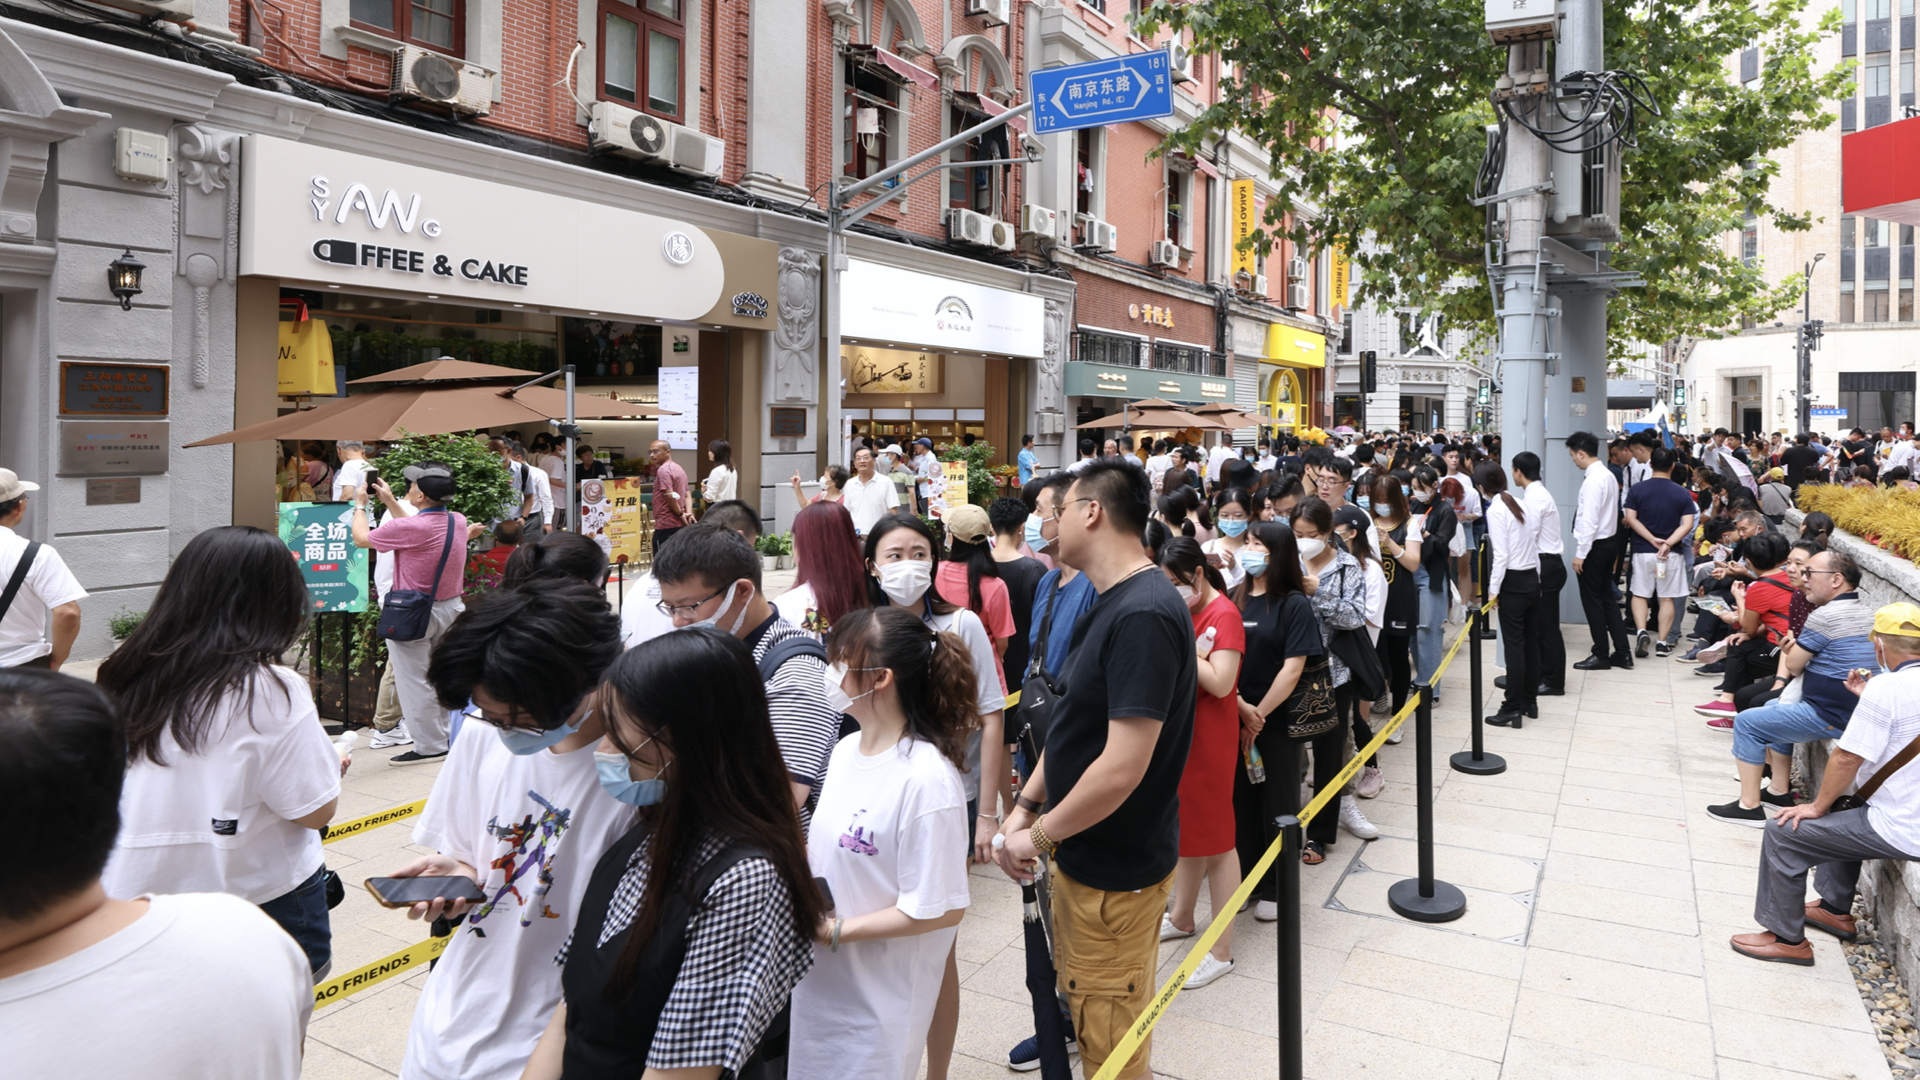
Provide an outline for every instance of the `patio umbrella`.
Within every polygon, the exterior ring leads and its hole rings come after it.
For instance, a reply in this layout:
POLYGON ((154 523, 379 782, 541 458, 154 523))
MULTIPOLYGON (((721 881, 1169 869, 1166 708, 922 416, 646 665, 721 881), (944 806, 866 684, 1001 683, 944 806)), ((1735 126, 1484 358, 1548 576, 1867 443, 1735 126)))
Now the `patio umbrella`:
POLYGON ((519 383, 539 373, 522 369, 460 360, 443 355, 434 360, 349 381, 349 385, 415 382, 437 382, 488 379, 511 379, 519 383))
POLYGON ((1131 403, 1120 413, 1098 418, 1076 425, 1077 429, 1120 427, 1139 428, 1149 430, 1174 430, 1188 428, 1215 430, 1226 430, 1228 426, 1211 417, 1197 415, 1169 402, 1158 399, 1148 399, 1131 403))
POLYGON ((1067 1050, 1065 1026, 1058 1000, 1057 977, 1039 904, 1037 880, 1022 885, 1024 945, 1027 971, 1027 986, 1030 992, 1042 1080, 1071 1080, 1072 1072, 1067 1050))
MULTIPOLYGON (((502 388, 482 385, 441 385, 416 383, 331 401, 310 410, 301 410, 185 445, 192 447, 241 442, 288 439, 394 441, 411 434, 443 434, 481 428, 522 424, 543 424, 549 419, 565 416, 565 391, 533 386, 506 397, 502 388)), ((575 416, 588 419, 663 415, 658 408, 575 394, 575 416)))
POLYGON ((1212 403, 1196 407, 1190 411, 1196 415, 1208 417, 1224 426, 1235 429, 1258 425, 1261 421, 1258 417, 1234 405, 1223 403, 1212 403))
POLYGON ((1333 434, 1349 435, 1358 433, 1356 429, 1348 425, 1340 425, 1331 430, 1333 434))

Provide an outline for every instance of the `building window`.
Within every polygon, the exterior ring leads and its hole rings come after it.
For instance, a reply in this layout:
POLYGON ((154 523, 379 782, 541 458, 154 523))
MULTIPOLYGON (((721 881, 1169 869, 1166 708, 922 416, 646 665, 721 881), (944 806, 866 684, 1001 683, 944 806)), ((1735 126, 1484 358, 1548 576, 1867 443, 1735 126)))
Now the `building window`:
POLYGON ((462 55, 464 38, 464 0, 350 0, 350 18, 354 25, 424 47, 457 56, 462 55))
POLYGON ((1365 431, 1364 417, 1361 402, 1361 396, 1357 394, 1336 394, 1334 398, 1333 413, 1336 425, 1344 425, 1365 431))
POLYGON ((843 173, 850 178, 863 179, 883 170, 896 156, 904 126, 900 109, 901 85, 872 66, 849 59, 846 79, 848 100, 845 110, 845 143, 843 151, 843 173))
POLYGON ((1855 219, 1852 215, 1842 216, 1840 225, 1841 237, 1841 250, 1848 250, 1856 247, 1856 234, 1855 219))
POLYGON ((1165 238, 1183 247, 1191 247, 1188 231, 1188 224, 1191 218, 1191 201, 1193 193, 1192 173, 1168 163, 1164 170, 1165 238))
MULTIPOLYGON (((998 179, 1006 175, 1006 166, 949 169, 949 206, 996 216, 1001 200, 998 179)), ((1004 160, 1012 156, 1008 146, 1007 126, 1002 125, 952 152, 951 161, 1004 160)), ((958 107, 950 109, 951 133, 956 134, 985 121, 989 117, 958 107)))
POLYGON ((1912 279, 1906 279, 1901 282, 1901 286, 1898 292, 1898 301, 1897 320, 1903 322, 1914 322, 1914 291, 1912 279))
POLYGON ((1864 293, 1859 322, 1885 322, 1890 321, 1889 291, 1885 282, 1868 282, 1864 293))
POLYGON ((1892 0, 1864 0, 1862 6, 1865 19, 1871 20, 1891 18, 1891 12, 1892 0))
POLYGON ((1859 427, 1869 432, 1883 427, 1894 427, 1914 421, 1915 374, 1911 372, 1882 372, 1854 373, 1840 372, 1838 404, 1847 414, 1843 427, 1859 427))
POLYGON ((681 19, 681 0, 642 0, 638 5, 620 0, 602 0, 599 9, 602 20, 600 67, 602 98, 626 103, 663 118, 678 120, 684 115, 682 65, 684 25, 681 19))
POLYGON ((1885 97, 1891 92, 1891 77, 1890 53, 1881 52, 1868 55, 1864 65, 1862 85, 1865 97, 1885 97))
POLYGON ((1842 281, 1841 286, 1838 319, 1839 323, 1850 323, 1855 321, 1855 283, 1850 281, 1842 281))
POLYGON ((1879 219, 1863 218, 1863 246, 1869 248, 1878 248, 1888 246, 1890 242, 1891 222, 1879 219))
POLYGON ((1745 216, 1741 237, 1741 257, 1744 264, 1750 268, 1758 264, 1758 231, 1757 216, 1749 211, 1745 216))
POLYGON ((1098 217, 1100 203, 1096 196, 1100 173, 1096 130, 1084 127, 1075 133, 1075 184, 1074 203, 1076 213, 1098 217))
POLYGON ((1353 335, 1354 313, 1350 308, 1342 313, 1342 320, 1340 342, 1338 353, 1343 354, 1351 354, 1353 350, 1353 335))

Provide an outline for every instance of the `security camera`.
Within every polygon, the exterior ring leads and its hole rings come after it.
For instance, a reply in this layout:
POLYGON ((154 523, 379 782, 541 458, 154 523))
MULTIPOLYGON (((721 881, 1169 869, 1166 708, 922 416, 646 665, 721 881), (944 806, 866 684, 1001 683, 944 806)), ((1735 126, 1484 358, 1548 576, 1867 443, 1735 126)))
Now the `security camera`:
POLYGON ((1031 163, 1039 163, 1044 157, 1045 147, 1043 142, 1038 138, 1030 134, 1022 134, 1021 139, 1022 148, 1027 159, 1031 163))

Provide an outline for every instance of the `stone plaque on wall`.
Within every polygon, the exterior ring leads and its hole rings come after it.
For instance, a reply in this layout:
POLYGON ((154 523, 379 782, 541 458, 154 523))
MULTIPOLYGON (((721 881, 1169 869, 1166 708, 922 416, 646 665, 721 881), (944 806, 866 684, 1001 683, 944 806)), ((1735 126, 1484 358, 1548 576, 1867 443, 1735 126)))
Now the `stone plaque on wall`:
POLYGON ((58 474, 64 476, 119 476, 164 474, 168 469, 170 423, 165 421, 132 422, 62 421, 58 474))

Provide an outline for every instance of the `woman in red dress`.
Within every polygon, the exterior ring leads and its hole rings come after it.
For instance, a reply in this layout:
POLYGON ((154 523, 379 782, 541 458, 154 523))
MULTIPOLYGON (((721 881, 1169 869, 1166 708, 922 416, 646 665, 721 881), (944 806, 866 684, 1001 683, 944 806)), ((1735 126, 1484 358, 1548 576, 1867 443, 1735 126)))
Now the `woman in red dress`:
MULTIPOLYGON (((1198 687, 1191 746, 1178 791, 1180 836, 1171 913, 1162 916, 1161 940, 1190 937, 1196 932, 1195 907, 1203 877, 1208 882, 1213 919, 1235 915, 1226 907, 1241 880, 1233 806, 1234 774, 1240 750, 1240 728, 1235 690, 1246 639, 1241 613, 1226 596, 1223 578, 1193 538, 1173 538, 1163 546, 1158 564, 1184 597, 1192 615, 1196 638, 1198 687)), ((1233 969, 1231 925, 1185 983, 1186 990, 1202 987, 1233 969)))

